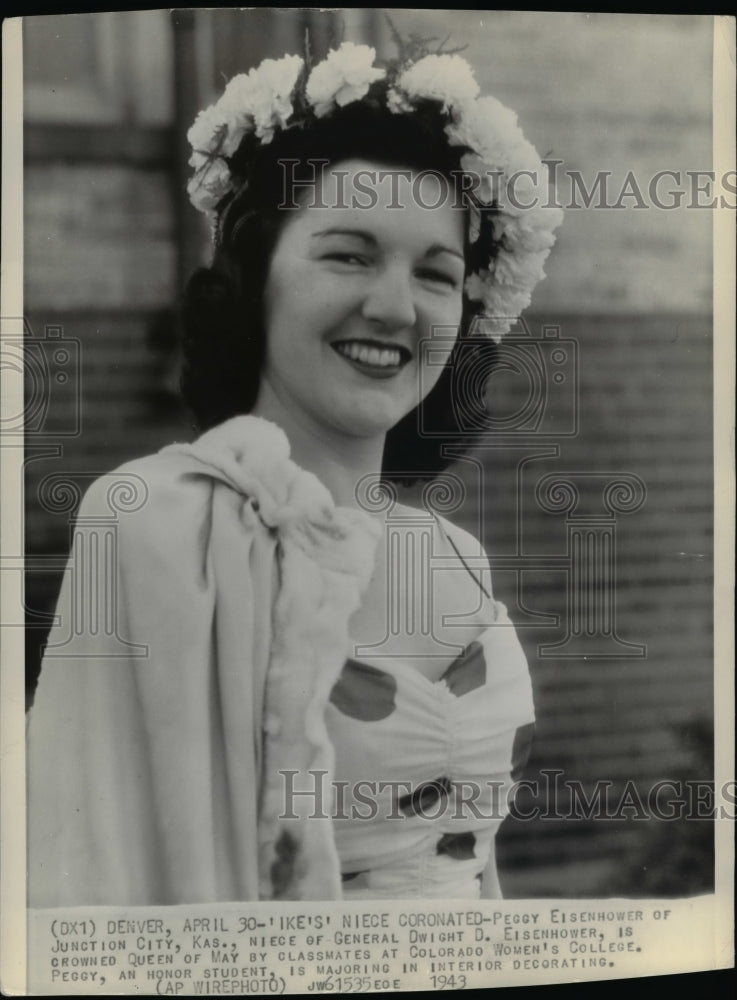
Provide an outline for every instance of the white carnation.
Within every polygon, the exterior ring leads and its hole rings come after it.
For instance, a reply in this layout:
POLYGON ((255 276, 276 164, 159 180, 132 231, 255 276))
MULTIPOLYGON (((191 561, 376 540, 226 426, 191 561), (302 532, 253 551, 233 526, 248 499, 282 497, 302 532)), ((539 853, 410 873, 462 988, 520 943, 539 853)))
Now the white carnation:
POLYGON ((227 135, 222 147, 224 155, 231 157, 236 151, 244 135, 255 130, 254 117, 250 108, 254 102, 254 86, 248 74, 239 74, 231 79, 217 105, 223 117, 228 123, 227 135))
POLYGON ((534 145, 522 136, 519 141, 511 147, 509 158, 510 172, 524 170, 528 170, 541 175, 546 170, 534 145))
POLYGON ((497 283, 490 286, 484 305, 487 315, 496 318, 498 327, 506 319, 506 326, 503 332, 509 329, 515 320, 529 305, 531 297, 530 291, 526 289, 521 290, 511 287, 506 287, 497 283))
POLYGON ((228 138, 223 150, 227 156, 233 155, 245 134, 252 130, 264 142, 270 142, 276 128, 285 126, 293 113, 292 94, 304 61, 298 56, 285 56, 279 60, 267 59, 246 74, 241 74, 231 79, 217 105, 222 116, 228 123, 228 138))
POLYGON ((321 117, 329 113, 334 105, 344 106, 364 97, 372 83, 384 77, 386 71, 373 65, 376 54, 375 50, 368 46, 346 42, 337 50, 331 51, 325 59, 313 69, 307 82, 306 91, 307 98, 314 108, 317 117, 321 117))
POLYGON ((468 231, 468 239, 471 244, 475 244, 480 236, 481 226, 481 214, 479 209, 472 201, 468 205, 468 216, 469 220, 468 231))
POLYGON ((493 263, 493 274, 495 282, 513 289, 518 293, 531 295, 532 288, 544 277, 544 263, 548 255, 548 250, 538 252, 526 253, 518 255, 506 253, 497 255, 493 263))
POLYGON ((188 165, 193 168, 196 173, 199 170, 208 162, 209 158, 207 154, 194 150, 193 151, 188 161, 188 165))
POLYGON ((446 128, 446 133, 451 144, 467 146, 485 161, 488 169, 508 171, 512 149, 525 141, 523 134, 517 124, 517 115, 493 97, 482 97, 463 108, 462 114, 456 116, 456 120, 446 128))
POLYGON ((491 265, 491 269, 494 281, 499 284, 509 286, 519 291, 523 291, 527 277, 526 267, 523 260, 510 253, 499 253, 494 259, 491 265))
POLYGON ((469 64, 458 55, 427 55, 406 70, 401 76, 398 82, 400 88, 411 98, 428 98, 441 101, 446 109, 455 108, 472 102, 478 96, 479 88, 469 64))
MULTIPOLYGON (((222 152, 224 156, 229 157, 233 156, 238 149, 244 136, 249 133, 255 130, 253 120, 246 116, 244 116, 234 124, 231 124, 229 128, 225 139, 222 144, 222 152)), ((265 141, 269 141, 272 137, 271 133, 265 141)))
POLYGON ((499 343, 512 324, 513 320, 499 314, 495 315, 493 309, 478 317, 474 324, 472 331, 474 335, 487 337, 498 343, 499 343))
POLYGON ((231 175, 226 163, 219 157, 213 157, 206 160, 189 181, 187 188, 191 203, 199 210, 205 212, 213 211, 224 196, 231 188, 231 175))
POLYGON ((547 219, 544 213, 561 210, 552 209, 529 213, 518 217, 496 216, 492 219, 492 230, 494 238, 498 243, 503 240, 508 244, 527 252, 537 252, 550 249, 556 240, 553 232, 552 219, 547 219))
POLYGON ((482 270, 479 272, 470 274, 466 279, 464 286, 465 293, 468 298, 475 301, 483 301, 485 297, 488 283, 490 279, 490 275, 488 270, 482 270))
POLYGON ((199 112, 187 135, 188 140, 194 151, 202 153, 211 153, 218 152, 227 132, 227 123, 216 104, 211 106, 199 112))
POLYGON ((387 106, 391 113, 400 113, 412 111, 412 106, 405 94, 393 87, 388 90, 387 97, 387 106))
POLYGON ((502 176, 501 171, 494 172, 484 160, 475 153, 465 153, 461 159, 461 169, 476 181, 469 191, 481 204, 489 206, 499 199, 499 187, 502 176))
POLYGON ((540 211, 547 202, 549 195, 548 178, 547 171, 538 168, 537 170, 523 170, 512 174, 507 179, 505 188, 500 192, 504 211, 513 217, 524 216, 529 216, 540 211))

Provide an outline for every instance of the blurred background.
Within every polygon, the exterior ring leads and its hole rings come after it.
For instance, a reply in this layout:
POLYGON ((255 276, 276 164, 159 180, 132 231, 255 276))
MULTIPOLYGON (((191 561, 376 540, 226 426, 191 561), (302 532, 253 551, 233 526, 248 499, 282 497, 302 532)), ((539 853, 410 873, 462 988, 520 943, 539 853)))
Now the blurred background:
MULTIPOLYGON (((685 895, 707 891, 713 886, 713 827, 709 819, 668 822, 637 813, 657 780, 708 782, 712 779, 712 427, 711 218, 708 210, 639 208, 630 196, 620 209, 570 209, 533 304, 487 385, 486 400, 497 423, 474 461, 456 464, 467 500, 448 515, 482 536, 494 564, 495 594, 507 604, 529 658, 539 719, 537 740, 525 776, 541 789, 523 800, 548 816, 504 822, 499 847, 502 883, 507 896, 685 895), (574 816, 570 794, 551 788, 555 771, 591 796, 597 782, 607 782, 610 818, 574 816), (562 476, 581 492, 578 506, 556 503, 555 481, 562 476), (543 375, 530 410, 530 364, 543 375), (614 507, 606 484, 625 481, 614 507), (617 809, 626 793, 633 808, 617 809)), ((178 395, 176 304, 187 275, 208 255, 208 233, 186 197, 187 130, 198 110, 218 97, 226 80, 268 58, 301 51, 307 26, 318 57, 341 38, 374 45, 380 56, 394 54, 386 12, 401 31, 462 45, 482 88, 516 110, 527 137, 564 172, 579 170, 590 188, 598 171, 609 171, 613 202, 631 170, 645 192, 654 172, 711 169, 711 22, 710 17, 467 11, 223 9, 125 12, 30 17, 23 19, 25 100, 26 504, 26 589, 28 694, 30 699, 71 535, 74 506, 58 487, 67 479, 82 484, 132 458, 195 435, 178 395)))

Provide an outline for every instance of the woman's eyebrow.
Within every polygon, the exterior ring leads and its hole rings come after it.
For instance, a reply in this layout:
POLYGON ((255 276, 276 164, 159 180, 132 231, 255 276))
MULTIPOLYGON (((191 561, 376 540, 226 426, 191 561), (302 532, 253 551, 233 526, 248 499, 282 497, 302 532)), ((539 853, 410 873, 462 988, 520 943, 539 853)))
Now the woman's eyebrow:
MULTIPOLYGON (((358 238, 368 245, 377 247, 378 241, 372 232, 345 227, 330 227, 311 234, 312 238, 338 235, 358 238)), ((433 243, 423 255, 430 258, 443 253, 448 253, 458 258, 465 263, 465 255, 460 251, 447 245, 439 243, 433 243)))
POLYGON ((312 233, 312 238, 335 235, 349 236, 358 238, 367 244, 374 246, 377 244, 376 236, 366 231, 355 229, 340 227, 332 227, 312 233))

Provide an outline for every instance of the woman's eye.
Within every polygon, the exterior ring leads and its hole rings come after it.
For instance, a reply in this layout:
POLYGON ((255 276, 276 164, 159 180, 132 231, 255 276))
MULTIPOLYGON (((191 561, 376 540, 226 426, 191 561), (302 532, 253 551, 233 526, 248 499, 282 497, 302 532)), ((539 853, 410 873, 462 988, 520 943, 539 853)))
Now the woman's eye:
POLYGON ((458 283, 454 275, 432 268, 425 268, 418 271, 418 276, 424 280, 429 280, 429 281, 446 285, 451 288, 456 288, 458 283))
POLYGON ((366 259, 360 255, 349 252, 334 251, 323 255, 323 259, 351 265, 362 265, 366 263, 366 259))

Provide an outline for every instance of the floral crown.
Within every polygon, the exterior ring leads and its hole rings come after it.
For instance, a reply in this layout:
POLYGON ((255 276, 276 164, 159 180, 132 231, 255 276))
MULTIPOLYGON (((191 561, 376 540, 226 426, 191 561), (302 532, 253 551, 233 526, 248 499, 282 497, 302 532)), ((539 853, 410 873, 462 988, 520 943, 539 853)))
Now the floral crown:
POLYGON ((480 267, 466 278, 464 290, 469 299, 480 304, 484 332, 498 342, 529 304, 534 287, 544 276, 543 265, 555 240, 554 231, 563 219, 561 209, 548 203, 548 169, 518 126, 517 115, 491 96, 481 97, 470 65, 455 53, 424 54, 415 61, 403 54, 396 62, 376 66, 374 48, 345 42, 312 67, 301 56, 289 55, 277 60, 265 59, 258 67, 232 78, 217 102, 199 113, 187 135, 193 151, 189 163, 195 170, 187 189, 193 205, 209 217, 217 240, 218 222, 233 196, 247 181, 240 166, 236 172, 233 161, 245 137, 262 145, 269 144, 278 130, 305 126, 371 94, 379 95, 390 113, 411 113, 430 100, 442 108, 446 122, 443 132, 449 145, 465 149, 459 163, 467 181, 462 188, 471 209, 470 241, 476 243, 483 229, 492 248, 480 267))

